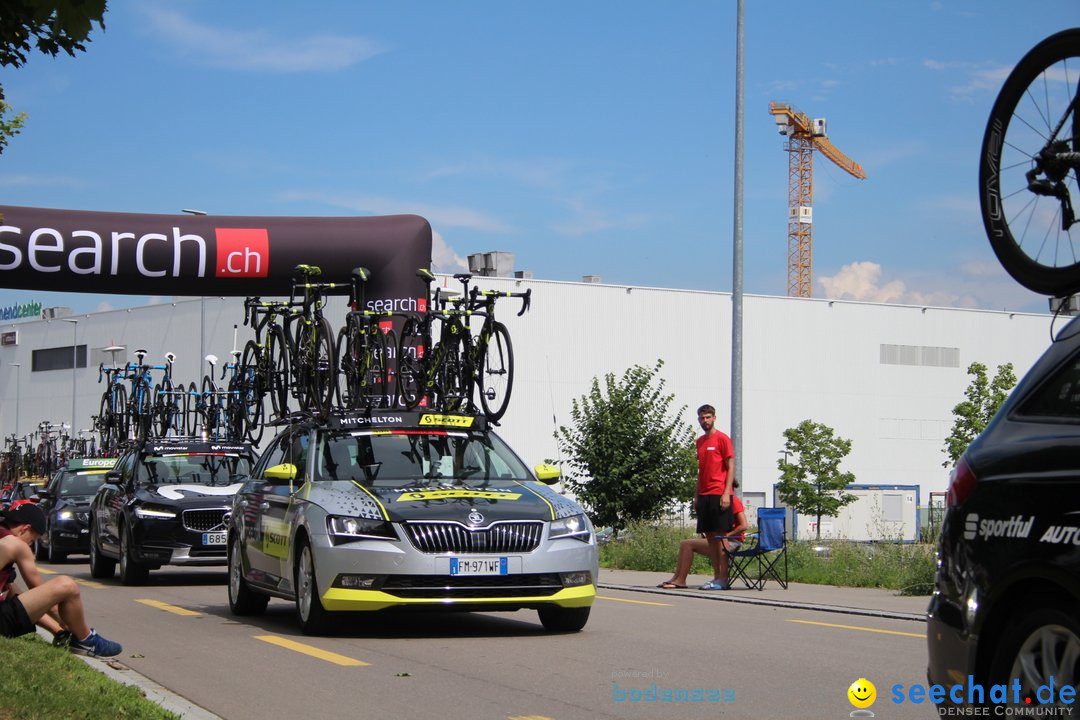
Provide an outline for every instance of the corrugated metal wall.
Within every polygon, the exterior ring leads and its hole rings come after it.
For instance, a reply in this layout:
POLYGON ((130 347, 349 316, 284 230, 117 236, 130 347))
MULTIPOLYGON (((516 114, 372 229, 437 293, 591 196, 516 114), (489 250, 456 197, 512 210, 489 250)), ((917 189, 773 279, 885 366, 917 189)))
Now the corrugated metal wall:
MULTIPOLYGON (((952 421, 952 410, 968 384, 967 365, 978 360, 993 370, 999 363, 1012 362, 1021 376, 1049 344, 1049 316, 760 296, 745 297, 744 428, 742 467, 745 491, 772 492, 785 429, 807 418, 829 425, 854 444, 846 466, 861 484, 919 484, 924 494, 945 489, 948 475, 941 450, 952 421), (916 359, 929 364, 893 364, 916 359)), ((518 319, 518 301, 501 301, 498 316, 512 331, 517 373, 512 402, 499 431, 530 464, 559 459, 553 433, 558 425, 570 423, 571 401, 588 392, 593 378, 664 359, 663 374, 687 425, 695 425, 695 408, 706 401, 716 406, 722 430, 729 426, 731 294, 505 278, 476 278, 485 287, 502 290, 534 289, 532 311, 518 319)), ((71 415, 71 370, 31 373, 31 350, 71 345, 72 325, 53 319, 0 326, 20 331, 18 347, 0 347, 0 435, 14 433, 15 398, 19 394, 21 434, 31 431, 41 419, 67 422, 71 415)), ((146 348, 155 363, 169 350, 178 354, 176 377, 185 381, 199 379, 200 301, 196 300, 77 316, 76 340, 93 350, 114 344, 146 348)), ((224 360, 233 346, 233 325, 243 322, 242 298, 207 298, 205 350, 224 360)), ((77 428, 88 427, 104 386, 97 384, 97 365, 76 371, 77 428)), ((343 315, 344 301, 334 298, 326 312, 334 321, 343 315)), ((252 335, 240 325, 238 348, 252 335)), ((454 288, 457 281, 443 277, 440 283, 454 288)))

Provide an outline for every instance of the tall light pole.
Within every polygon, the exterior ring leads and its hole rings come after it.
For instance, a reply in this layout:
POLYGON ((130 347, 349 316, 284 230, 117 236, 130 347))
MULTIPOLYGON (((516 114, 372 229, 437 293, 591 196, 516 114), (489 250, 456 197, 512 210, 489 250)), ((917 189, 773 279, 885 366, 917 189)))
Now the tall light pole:
MULTIPOLYGON (((200 347, 197 367, 200 374, 203 367, 202 363, 205 356, 205 296, 200 295, 200 347)), ((182 212, 197 216, 205 216, 209 213, 205 211, 184 208, 182 212)))
POLYGON ((69 318, 63 318, 60 320, 71 324, 73 329, 73 340, 72 359, 73 363, 72 372, 72 395, 71 418, 71 435, 73 436, 75 431, 76 423, 75 415, 76 411, 76 380, 77 358, 77 351, 76 336, 78 320, 69 318))
POLYGON ((20 390, 20 386, 19 377, 21 365, 20 363, 9 363, 9 366, 16 368, 16 395, 15 416, 14 433, 16 437, 18 437, 19 423, 19 412, 20 390))

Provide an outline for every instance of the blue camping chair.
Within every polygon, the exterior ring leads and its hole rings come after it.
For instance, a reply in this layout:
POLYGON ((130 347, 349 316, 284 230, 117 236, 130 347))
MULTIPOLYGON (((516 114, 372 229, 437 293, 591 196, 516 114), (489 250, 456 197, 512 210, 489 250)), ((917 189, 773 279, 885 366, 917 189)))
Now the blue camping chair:
POLYGON ((729 576, 731 583, 740 578, 749 589, 763 590, 766 582, 771 578, 780 584, 786 590, 788 586, 788 573, 786 549, 785 508, 758 508, 757 513, 757 521, 758 531, 748 535, 749 544, 737 550, 725 551, 729 559, 729 576))

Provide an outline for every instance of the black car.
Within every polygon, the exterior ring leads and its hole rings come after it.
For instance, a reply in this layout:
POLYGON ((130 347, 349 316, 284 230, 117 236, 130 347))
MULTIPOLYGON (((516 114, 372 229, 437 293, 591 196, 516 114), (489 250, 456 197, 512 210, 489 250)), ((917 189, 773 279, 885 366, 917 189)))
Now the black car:
POLYGON ((89 507, 92 499, 100 486, 104 483, 105 475, 116 463, 116 458, 80 458, 69 461, 65 467, 57 471, 46 487, 38 491, 40 505, 46 516, 47 530, 35 544, 38 559, 61 563, 70 554, 89 554, 89 507))
POLYGON ((165 440, 152 440, 124 452, 93 499, 90 511, 90 574, 97 579, 111 577, 118 562, 122 583, 130 585, 145 582, 149 571, 165 565, 225 565, 227 516, 235 494, 251 467, 253 455, 250 445, 245 444, 169 438, 165 440))
POLYGON ((36 503, 40 501, 40 492, 45 487, 45 483, 41 478, 36 478, 31 480, 21 480, 15 483, 10 490, 4 494, 0 501, 5 506, 15 502, 28 500, 36 503))
MULTIPOLYGON (((1075 688, 1080 678, 1080 336, 1079 317, 1070 322, 1022 380, 981 435, 974 440, 955 467, 948 491, 940 544, 935 591, 928 610, 929 682, 948 689, 956 685, 981 685, 985 697, 971 695, 973 705, 994 705, 989 693, 994 685, 1008 685, 1008 704, 1041 705, 1052 696, 1059 704, 1063 687, 1075 688), (1014 698, 1013 686, 1018 680, 1020 691, 1014 698)), ((969 702, 967 686, 953 697, 969 702)))

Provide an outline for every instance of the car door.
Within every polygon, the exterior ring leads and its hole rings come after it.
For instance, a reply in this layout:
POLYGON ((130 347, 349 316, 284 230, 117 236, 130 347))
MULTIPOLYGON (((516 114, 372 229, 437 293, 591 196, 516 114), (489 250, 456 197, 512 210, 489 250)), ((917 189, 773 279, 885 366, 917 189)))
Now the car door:
POLYGON ((273 441, 253 473, 251 480, 240 491, 242 495, 238 504, 242 515, 240 523, 249 568, 255 581, 277 587, 281 585, 283 579, 288 580, 289 575, 282 573, 282 557, 287 556, 289 547, 288 530, 284 516, 291 490, 297 486, 295 481, 274 473, 271 469, 290 463, 293 455, 294 436, 288 432, 273 441))
POLYGON ((100 487, 93 503, 93 512, 95 532, 97 536, 98 547, 108 555, 118 557, 119 553, 119 539, 118 526, 123 507, 131 491, 134 468, 137 457, 137 453, 129 453, 120 458, 113 470, 107 476, 107 482, 100 487))

